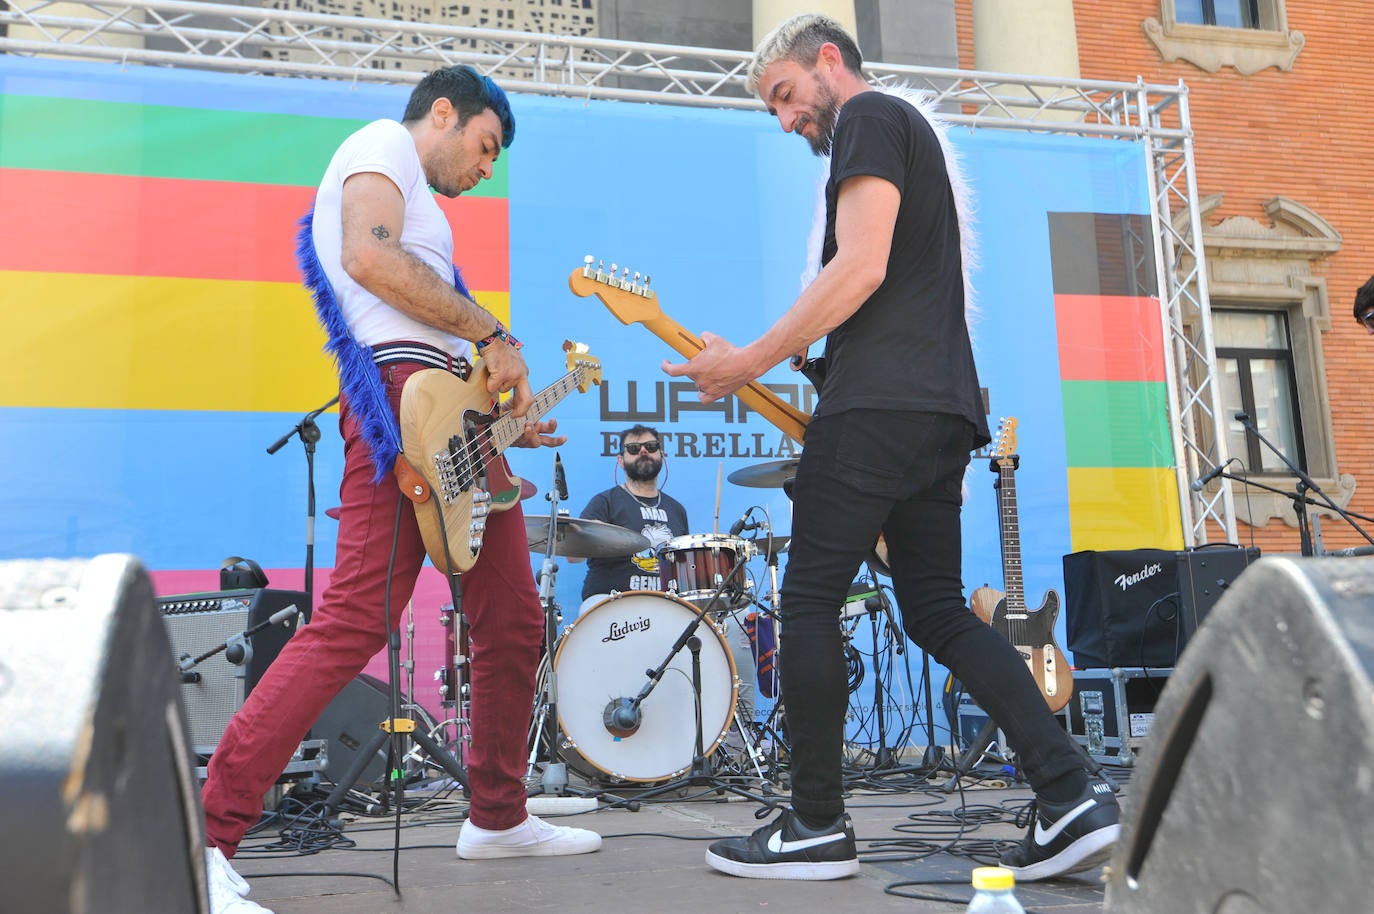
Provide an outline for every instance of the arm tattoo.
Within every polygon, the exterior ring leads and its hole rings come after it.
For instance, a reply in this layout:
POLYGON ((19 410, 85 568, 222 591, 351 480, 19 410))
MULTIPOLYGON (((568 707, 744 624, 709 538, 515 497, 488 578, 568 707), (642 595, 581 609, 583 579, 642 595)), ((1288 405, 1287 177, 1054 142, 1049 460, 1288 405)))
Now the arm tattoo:
POLYGON ((371 230, 372 234, 379 240, 384 240, 390 237, 390 231, 383 225, 380 224, 375 226, 371 230))

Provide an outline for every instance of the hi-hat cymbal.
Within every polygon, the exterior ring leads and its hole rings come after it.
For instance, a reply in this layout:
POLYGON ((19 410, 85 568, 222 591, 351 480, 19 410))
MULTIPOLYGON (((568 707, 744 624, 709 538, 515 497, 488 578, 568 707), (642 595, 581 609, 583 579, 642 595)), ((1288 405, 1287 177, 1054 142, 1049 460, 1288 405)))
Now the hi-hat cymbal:
MULTIPOLYGON (((584 558, 606 558, 628 556, 649 548, 650 543, 644 536, 626 528, 596 520, 558 515, 554 540, 554 554, 565 557, 584 558)), ((548 515, 525 515, 528 547, 532 552, 541 553, 547 551, 550 523, 548 515)))
POLYGON ((763 536, 747 540, 752 545, 755 555, 767 558, 773 555, 779 555, 787 552, 790 535, 775 535, 771 537, 763 536))
POLYGON ((800 458, 790 458, 767 462, 744 467, 729 474, 727 478, 731 483, 747 487, 774 488, 783 487, 786 480, 795 477, 800 458))

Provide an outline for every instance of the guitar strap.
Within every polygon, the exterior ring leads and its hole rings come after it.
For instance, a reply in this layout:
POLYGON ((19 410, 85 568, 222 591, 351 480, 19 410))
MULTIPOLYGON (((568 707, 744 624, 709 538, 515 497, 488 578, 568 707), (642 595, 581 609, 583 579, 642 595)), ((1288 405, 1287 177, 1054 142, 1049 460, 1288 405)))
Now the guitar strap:
MULTIPOLYGON (((377 483, 393 469, 397 456, 402 450, 398 422, 391 408, 385 387, 370 348, 357 341, 348 325, 333 289, 315 248, 312 229, 314 205, 298 222, 296 258, 306 288, 310 291, 317 316, 328 337, 324 350, 333 356, 340 381, 340 391, 361 423, 363 440, 367 443, 375 472, 373 482, 377 483)), ((459 270, 454 266, 454 286, 464 297, 471 298, 459 270)))

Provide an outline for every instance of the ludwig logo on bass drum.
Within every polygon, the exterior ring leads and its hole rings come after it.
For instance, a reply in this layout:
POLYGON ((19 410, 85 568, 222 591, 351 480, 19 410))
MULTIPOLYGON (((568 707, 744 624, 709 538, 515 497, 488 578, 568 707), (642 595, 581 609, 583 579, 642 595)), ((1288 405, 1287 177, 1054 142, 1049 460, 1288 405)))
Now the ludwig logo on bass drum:
POLYGON ((617 641, 624 638, 631 633, 650 630, 651 620, 643 616, 636 621, 612 622, 609 627, 607 635, 601 639, 602 642, 617 641))

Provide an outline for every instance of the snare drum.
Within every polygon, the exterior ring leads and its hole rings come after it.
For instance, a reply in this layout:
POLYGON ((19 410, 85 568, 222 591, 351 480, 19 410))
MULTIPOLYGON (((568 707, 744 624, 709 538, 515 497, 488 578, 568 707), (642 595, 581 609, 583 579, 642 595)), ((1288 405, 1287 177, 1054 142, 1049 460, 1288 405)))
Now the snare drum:
MULTIPOLYGON (((751 557, 751 544, 740 537, 722 534, 696 534, 673 538, 659 547, 659 573, 663 590, 698 606, 710 600, 722 583, 727 580, 738 565, 751 557)), ((741 573, 732 579, 722 598, 721 610, 727 609, 751 585, 741 573)))
MULTIPOLYGON (((553 659, 558 685, 558 719, 566 738, 561 751, 568 764, 589 777, 608 776, 611 780, 649 783, 679 777, 691 768, 695 750, 695 700, 690 649, 683 647, 673 657, 659 682, 640 706, 641 724, 634 734, 620 738, 609 732, 603 716, 610 701, 636 697, 648 681, 647 672, 662 664, 698 611, 670 595, 646 591, 632 591, 614 595, 583 613, 563 633, 553 659)), ((701 713, 703 746, 708 756, 724 740, 734 715, 738 684, 735 666, 721 631, 709 618, 699 621, 694 633, 700 640, 701 713)))

